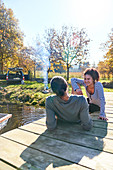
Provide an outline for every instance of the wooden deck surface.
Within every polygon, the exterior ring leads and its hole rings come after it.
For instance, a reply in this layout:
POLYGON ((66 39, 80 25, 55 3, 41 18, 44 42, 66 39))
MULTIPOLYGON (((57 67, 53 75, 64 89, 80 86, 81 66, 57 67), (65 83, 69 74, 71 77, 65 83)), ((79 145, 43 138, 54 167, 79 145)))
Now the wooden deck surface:
POLYGON ((0 136, 0 170, 13 170, 17 168, 28 170, 27 169, 33 170, 37 169, 41 170, 50 169, 72 170, 77 169, 81 169, 85 170, 86 169, 109 170, 113 170, 113 93, 105 93, 106 99, 106 114, 108 118, 107 122, 97 119, 98 113, 92 114, 92 118, 94 121, 94 126, 91 131, 83 131, 80 125, 76 124, 63 123, 59 122, 58 127, 55 131, 51 132, 48 131, 45 125, 45 118, 36 121, 5 133, 0 136))

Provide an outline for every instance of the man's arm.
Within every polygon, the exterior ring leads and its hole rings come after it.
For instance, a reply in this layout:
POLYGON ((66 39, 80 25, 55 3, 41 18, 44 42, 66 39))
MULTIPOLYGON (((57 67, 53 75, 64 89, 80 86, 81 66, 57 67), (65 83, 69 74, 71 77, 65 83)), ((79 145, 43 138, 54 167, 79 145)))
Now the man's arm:
POLYGON ((52 102, 51 104, 51 101, 49 96, 46 100, 45 106, 46 108, 46 125, 49 131, 50 130, 54 130, 56 128, 57 124, 57 120, 55 116, 55 113, 51 106, 52 102))

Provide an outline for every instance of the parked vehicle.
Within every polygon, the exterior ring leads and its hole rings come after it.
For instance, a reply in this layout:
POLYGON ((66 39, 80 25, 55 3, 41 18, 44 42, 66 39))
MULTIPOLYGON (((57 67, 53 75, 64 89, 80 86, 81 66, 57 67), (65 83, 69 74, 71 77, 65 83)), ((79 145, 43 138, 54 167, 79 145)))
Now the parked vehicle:
POLYGON ((7 73, 6 78, 7 84, 24 84, 24 79, 25 81, 24 75, 22 71, 23 68, 19 68, 15 67, 16 68, 9 68, 8 72, 7 73))

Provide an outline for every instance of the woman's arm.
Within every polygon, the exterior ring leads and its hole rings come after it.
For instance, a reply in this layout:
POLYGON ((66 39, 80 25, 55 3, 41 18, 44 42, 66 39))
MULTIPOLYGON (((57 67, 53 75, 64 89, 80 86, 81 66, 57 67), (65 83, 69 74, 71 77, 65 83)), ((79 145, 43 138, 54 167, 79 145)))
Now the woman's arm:
POLYGON ((83 128, 83 129, 88 130, 90 130, 92 128, 93 124, 93 122, 89 114, 89 109, 88 104, 85 98, 86 97, 81 98, 83 99, 81 104, 80 115, 81 124, 83 128))
POLYGON ((79 95, 83 95, 83 93, 79 84, 77 82, 77 84, 79 88, 77 90, 76 88, 76 92, 73 88, 72 86, 72 94, 79 95))
POLYGON ((106 104, 104 94, 103 85, 99 82, 98 81, 97 87, 98 91, 98 95, 100 102, 100 112, 99 119, 106 120, 107 120, 105 113, 105 102, 106 104))
POLYGON ((72 90, 72 94, 79 95, 83 95, 80 85, 83 84, 81 85, 85 85, 83 80, 75 78, 72 78, 71 80, 72 90))

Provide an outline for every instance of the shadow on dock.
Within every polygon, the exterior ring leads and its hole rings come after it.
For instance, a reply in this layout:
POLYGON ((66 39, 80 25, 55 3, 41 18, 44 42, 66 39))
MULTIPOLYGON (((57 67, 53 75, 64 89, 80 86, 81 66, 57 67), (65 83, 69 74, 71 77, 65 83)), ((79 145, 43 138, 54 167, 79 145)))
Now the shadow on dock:
POLYGON ((51 132, 47 130, 39 136, 37 136, 37 140, 35 141, 29 146, 24 150, 20 156, 26 163, 24 164, 20 167, 21 169, 30 168, 45 169, 51 167, 51 168, 62 167, 66 167, 71 168, 71 167, 75 168, 80 167, 85 168, 92 168, 94 162, 93 158, 96 157, 95 159, 99 159, 98 158, 97 156, 102 152, 104 147, 104 143, 103 139, 107 134, 107 122, 105 122, 106 126, 105 128, 101 128, 93 127, 91 131, 84 131, 79 124, 76 124, 64 122, 58 122, 58 126, 56 130, 52 131, 51 132))

